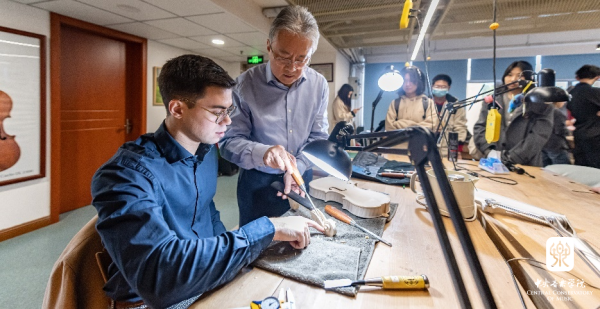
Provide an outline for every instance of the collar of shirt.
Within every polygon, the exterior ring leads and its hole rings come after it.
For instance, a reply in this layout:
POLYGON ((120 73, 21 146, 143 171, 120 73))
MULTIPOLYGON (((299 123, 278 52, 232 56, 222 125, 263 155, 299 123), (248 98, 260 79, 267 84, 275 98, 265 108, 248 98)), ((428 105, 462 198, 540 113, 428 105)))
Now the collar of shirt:
POLYGON ((267 84, 275 85, 279 88, 287 90, 288 89, 295 85, 297 87, 306 80, 306 73, 303 67, 302 69, 302 73, 299 79, 294 82, 290 87, 288 87, 283 84, 276 79, 272 72, 271 65, 271 61, 269 61, 267 66, 265 66, 266 68, 266 80, 267 84))
POLYGON ((179 144, 169 133, 166 129, 165 122, 163 122, 154 134, 155 142, 160 151, 164 154, 166 159, 170 164, 182 160, 185 162, 189 162, 193 163, 194 161, 199 162, 203 161, 204 157, 211 149, 213 145, 205 144, 201 143, 196 151, 195 155, 193 155, 179 144))

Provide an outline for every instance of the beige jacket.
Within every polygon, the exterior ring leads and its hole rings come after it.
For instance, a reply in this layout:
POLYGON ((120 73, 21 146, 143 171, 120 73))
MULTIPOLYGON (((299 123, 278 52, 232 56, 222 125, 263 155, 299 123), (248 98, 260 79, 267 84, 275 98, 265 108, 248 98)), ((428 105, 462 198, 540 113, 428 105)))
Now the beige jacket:
POLYGON ((433 101, 429 99, 429 104, 424 118, 423 104, 422 97, 425 95, 420 95, 413 98, 407 98, 406 96, 402 96, 399 106, 398 111, 396 111, 394 101, 392 101, 389 107, 385 122, 385 127, 386 131, 401 129, 413 126, 420 126, 429 128, 433 131, 437 127, 438 120, 433 101))
POLYGON ((105 281, 96 259, 96 253, 103 251, 103 248, 100 237, 95 228, 95 224, 97 220, 97 215, 74 236, 58 259, 53 268, 47 286, 44 297, 42 308, 47 309, 53 308, 60 309, 78 309, 82 308, 91 309, 105 309, 109 307, 110 301, 103 290, 105 281))
MULTIPOLYGON (((449 132, 454 132, 458 133, 458 140, 463 143, 467 137, 467 127, 466 108, 461 108, 457 110, 456 109, 456 113, 450 117, 445 133, 446 137, 442 139, 441 144, 438 145, 440 151, 443 156, 447 156, 447 140, 449 132)), ((441 127, 440 125, 440 132, 443 127, 444 123, 443 122, 441 127)), ((446 101, 443 108, 445 108, 445 106, 448 102, 446 101)))
POLYGON ((345 121, 351 124, 354 118, 351 112, 345 105, 342 100, 338 97, 336 97, 332 104, 331 110, 329 114, 329 132, 330 134, 336 124, 342 121, 345 121))

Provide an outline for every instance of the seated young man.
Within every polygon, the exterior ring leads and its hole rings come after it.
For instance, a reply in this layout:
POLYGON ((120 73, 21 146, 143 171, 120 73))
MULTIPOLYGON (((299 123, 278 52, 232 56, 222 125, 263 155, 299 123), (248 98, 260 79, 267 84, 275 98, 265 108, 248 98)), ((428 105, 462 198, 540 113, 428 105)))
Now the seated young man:
POLYGON ((241 268, 251 263, 273 240, 288 241, 294 248, 305 248, 310 242, 309 226, 323 232, 322 228, 313 221, 302 217, 273 218, 261 217, 233 231, 227 232, 214 205, 217 177, 217 153, 214 145, 223 137, 227 125, 231 124, 230 114, 236 109, 232 104, 232 87, 236 84, 225 71, 210 59, 195 55, 184 55, 170 60, 163 66, 158 82, 168 115, 156 132, 143 135, 133 142, 125 143, 110 160, 97 171, 92 182, 93 205, 97 209, 99 218, 96 227, 113 262, 108 268, 108 280, 104 289, 117 308, 150 308, 187 307, 203 293, 231 280, 241 268))

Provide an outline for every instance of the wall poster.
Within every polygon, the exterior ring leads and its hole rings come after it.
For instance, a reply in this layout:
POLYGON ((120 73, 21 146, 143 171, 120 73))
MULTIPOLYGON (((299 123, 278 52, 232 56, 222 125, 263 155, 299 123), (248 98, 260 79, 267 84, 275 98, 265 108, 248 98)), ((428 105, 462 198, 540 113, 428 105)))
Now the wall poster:
POLYGON ((45 36, 8 28, 0 27, 0 186, 45 177, 45 137, 46 133, 45 126, 46 102, 45 77, 46 73, 45 36))

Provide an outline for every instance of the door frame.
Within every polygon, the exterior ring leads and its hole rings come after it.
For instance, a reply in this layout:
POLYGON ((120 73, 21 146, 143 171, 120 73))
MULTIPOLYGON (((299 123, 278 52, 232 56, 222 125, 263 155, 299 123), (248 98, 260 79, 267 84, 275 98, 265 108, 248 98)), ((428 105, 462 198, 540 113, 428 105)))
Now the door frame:
POLYGON ((147 98, 146 94, 147 84, 147 39, 97 25, 54 13, 50 13, 50 26, 51 30, 50 45, 51 113, 50 121, 51 131, 50 198, 50 222, 54 223, 59 221, 61 197, 61 168, 60 164, 61 150, 61 61, 61 27, 68 27, 81 30, 126 43, 126 103, 126 116, 132 118, 135 124, 132 132, 125 136, 127 140, 132 140, 145 132, 146 124, 146 112, 147 98))

